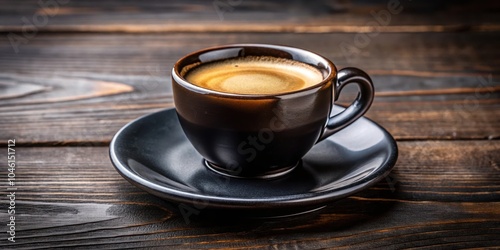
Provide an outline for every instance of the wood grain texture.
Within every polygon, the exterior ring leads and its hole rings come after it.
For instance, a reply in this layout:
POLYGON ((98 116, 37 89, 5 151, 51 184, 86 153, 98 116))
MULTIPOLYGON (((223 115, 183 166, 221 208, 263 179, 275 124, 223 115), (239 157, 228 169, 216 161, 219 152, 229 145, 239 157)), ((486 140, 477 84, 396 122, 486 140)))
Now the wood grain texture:
MULTIPOLYGON (((500 143, 496 141, 417 141, 399 143, 400 153, 398 164, 389 178, 371 188, 332 204, 320 212, 300 217, 277 220, 260 220, 246 221, 221 217, 215 218, 191 216, 188 225, 176 207, 142 191, 123 180, 110 164, 107 147, 16 147, 17 162, 16 175, 16 208, 18 227, 16 244, 0 241, 0 246, 27 249, 51 247, 83 249, 96 248, 172 247, 179 248, 242 248, 263 249, 271 247, 280 248, 367 248, 378 247, 389 248, 418 247, 427 248, 492 247, 500 244, 497 236, 500 232, 500 154, 500 143)), ((6 211, 0 211, 2 222, 6 217, 6 211)), ((1 167, 0 175, 6 175, 6 167, 1 167)), ((4 190, 0 190, 0 195, 5 195, 4 190)))
MULTIPOLYGON (((500 248, 500 49, 500 4, 496 1, 400 0, 401 12, 387 15, 389 0, 247 1, 243 0, 135 1, 0 0, 0 146, 6 148, 7 139, 16 139, 16 243, 0 239, 0 249, 319 249, 397 249, 406 248, 427 249, 500 248), (368 189, 336 202, 313 214, 277 220, 249 220, 221 217, 191 216, 188 221, 180 214, 177 206, 148 194, 125 181, 114 169, 109 160, 107 146, 113 134, 132 119, 173 105, 170 83, 170 70, 174 62, 185 54, 199 49, 229 43, 278 43, 311 50, 330 58, 340 68, 352 66, 366 70, 374 81, 377 93, 375 101, 367 116, 383 126, 398 140, 399 156, 395 169, 385 180, 368 189)), ((355 88, 346 87, 338 103, 347 104, 356 96, 355 88)), ((0 150, 0 179, 7 177, 6 150, 0 150)), ((6 206, 0 210, 0 223, 9 222, 6 206)), ((0 196, 6 197, 8 190, 0 187, 0 196)))
POLYGON ((330 1, 326 0, 316 1, 293 1, 277 0, 269 1, 219 0, 203 1, 199 0, 181 1, 95 1, 26 1, 20 6, 16 0, 2 0, 0 31, 23 33, 23 27, 32 26, 39 32, 119 32, 132 33, 175 32, 284 32, 311 33, 350 32, 427 32, 460 31, 500 31, 500 19, 497 14, 500 9, 500 5, 494 1, 483 1, 480 5, 475 1, 461 1, 459 5, 448 1, 416 1, 404 0, 391 2, 386 0, 368 1, 330 1))
MULTIPOLYGON (((347 56, 338 47, 343 42, 354 44, 355 34, 221 34, 121 35, 84 34, 39 35, 28 43, 20 46, 17 54, 6 37, 0 37, 0 87, 6 90, 0 97, 0 115, 7 118, 0 120, 0 141, 15 137, 19 143, 33 145, 106 145, 117 130, 131 120, 163 108, 173 107, 170 83, 170 68, 179 57, 195 50, 224 43, 273 43, 280 41, 285 44, 312 50, 332 59, 339 67, 354 66, 364 69, 372 76, 377 91, 374 105, 367 116, 384 126, 398 139, 494 139, 500 137, 500 60, 500 46, 492 41, 500 39, 499 33, 407 34, 380 34, 358 53, 347 56), (50 129, 58 133, 44 133, 50 129)), ((346 88, 339 103, 347 104, 354 97, 355 89, 346 88)))

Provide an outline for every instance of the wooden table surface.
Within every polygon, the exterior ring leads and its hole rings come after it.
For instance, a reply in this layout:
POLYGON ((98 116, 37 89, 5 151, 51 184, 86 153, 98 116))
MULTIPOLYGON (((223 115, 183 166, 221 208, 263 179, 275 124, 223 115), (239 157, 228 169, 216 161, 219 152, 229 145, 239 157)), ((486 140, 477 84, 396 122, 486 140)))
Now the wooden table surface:
MULTIPOLYGON (((106 248, 236 248, 291 249, 332 248, 500 248, 500 4, 496 1, 413 1, 409 0, 267 1, 234 0, 194 1, 81 1, 59 0, 26 1, 2 0, 0 6, 0 119, 1 168, 0 249, 70 248, 81 249, 106 248), (170 70, 176 60, 194 50, 228 43, 268 43, 295 46, 314 51, 333 60, 339 67, 354 66, 365 70, 372 76, 377 93, 374 103, 366 116, 385 127, 397 140, 400 152, 397 164, 390 176, 373 187, 336 202, 316 213, 279 220, 259 220, 249 221, 221 218, 206 218, 194 215, 185 220, 176 207, 131 185, 115 171, 108 156, 108 145, 115 132, 132 119, 163 109, 174 107, 171 91, 170 70), (15 210, 15 242, 9 241, 10 215, 15 210), (15 170, 8 167, 8 148, 15 150, 15 170), (12 198, 11 192, 15 192, 15 207, 9 208, 12 198)), ((356 91, 347 88, 340 103, 348 104, 356 91)))

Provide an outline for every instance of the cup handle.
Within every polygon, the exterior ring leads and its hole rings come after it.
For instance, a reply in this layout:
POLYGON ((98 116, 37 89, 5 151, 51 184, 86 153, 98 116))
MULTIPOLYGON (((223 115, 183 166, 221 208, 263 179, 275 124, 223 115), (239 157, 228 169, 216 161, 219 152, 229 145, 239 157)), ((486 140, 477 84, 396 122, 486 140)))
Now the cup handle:
POLYGON ((351 83, 354 83, 358 85, 359 91, 357 98, 352 102, 350 106, 340 113, 329 117, 329 118, 322 134, 318 141, 319 142, 344 128, 366 113, 373 101, 374 97, 374 89, 372 81, 366 73, 360 69, 349 67, 338 71, 337 76, 337 82, 335 83, 334 98, 336 102, 343 87, 351 83))

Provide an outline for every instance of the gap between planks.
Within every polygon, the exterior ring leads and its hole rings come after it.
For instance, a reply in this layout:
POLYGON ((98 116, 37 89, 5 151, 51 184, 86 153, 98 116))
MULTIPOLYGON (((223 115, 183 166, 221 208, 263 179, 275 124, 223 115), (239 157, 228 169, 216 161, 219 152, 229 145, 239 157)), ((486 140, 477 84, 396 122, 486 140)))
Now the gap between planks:
MULTIPOLYGON (((104 147, 109 146, 111 140, 105 140, 101 141, 51 141, 29 142, 16 142, 16 147, 104 147)), ((463 141, 496 141, 500 140, 500 137, 488 136, 490 137, 478 137, 464 138, 442 137, 430 137, 420 138, 416 137, 412 138, 407 138, 403 137, 394 139, 398 142, 402 142, 425 141, 454 141, 458 142, 463 141)), ((0 146, 7 146, 6 142, 1 141, 0 146)))
MULTIPOLYGON (((259 24, 211 24, 205 25, 201 24, 151 25, 52 25, 38 28, 37 33, 131 33, 135 34, 140 33, 314 33, 318 34, 327 33, 369 33, 373 32, 380 33, 426 33, 431 32, 435 33, 444 32, 489 32, 500 31, 500 25, 492 24, 470 25, 456 24, 458 25, 405 25, 383 26, 355 25, 294 25, 272 24, 265 25, 259 24)), ((24 28, 22 25, 0 25, 0 33, 22 33, 24 28)))

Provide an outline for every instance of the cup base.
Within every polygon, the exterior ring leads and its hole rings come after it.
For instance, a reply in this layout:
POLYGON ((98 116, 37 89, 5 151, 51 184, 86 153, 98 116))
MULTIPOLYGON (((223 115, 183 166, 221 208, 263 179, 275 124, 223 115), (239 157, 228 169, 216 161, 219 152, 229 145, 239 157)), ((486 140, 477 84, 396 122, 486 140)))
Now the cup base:
POLYGON ((268 179, 280 177, 287 174, 291 172, 299 165, 300 161, 293 165, 271 170, 257 175, 237 175, 232 172, 231 171, 210 162, 206 160, 204 160, 205 166, 212 171, 218 174, 234 178, 247 179, 268 179))

